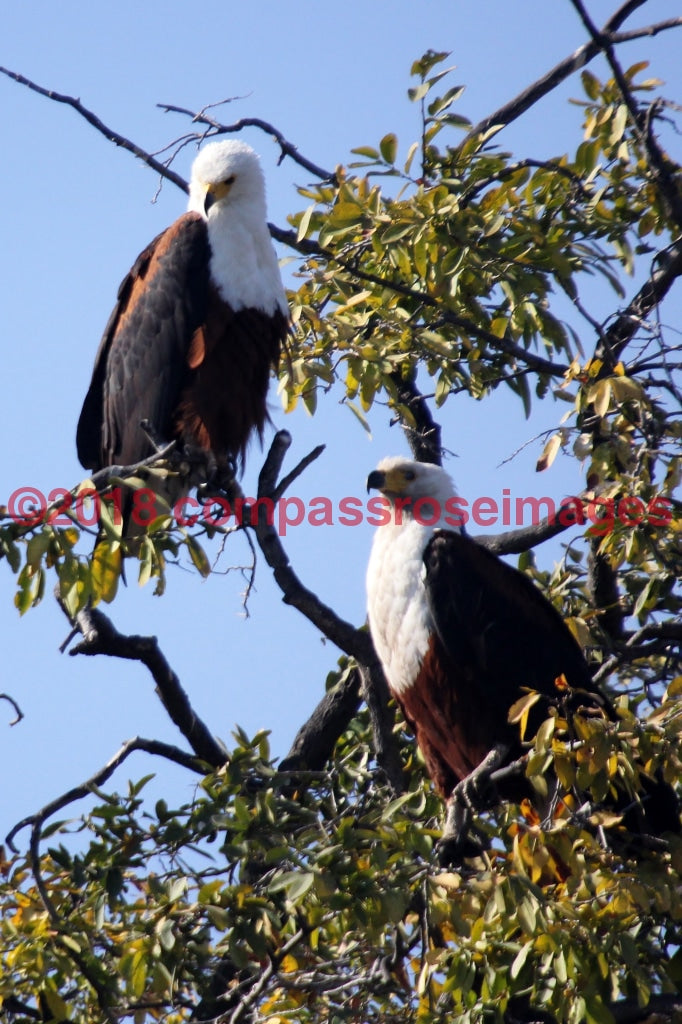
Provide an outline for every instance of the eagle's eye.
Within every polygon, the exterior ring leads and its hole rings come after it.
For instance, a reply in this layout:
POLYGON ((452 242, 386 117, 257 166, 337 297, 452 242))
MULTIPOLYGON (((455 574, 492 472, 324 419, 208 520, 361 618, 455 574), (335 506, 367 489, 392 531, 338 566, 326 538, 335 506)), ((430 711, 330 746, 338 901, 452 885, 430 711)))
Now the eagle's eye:
POLYGON ((405 470, 404 472, 404 476, 407 481, 413 481, 415 478, 415 472, 411 470, 405 470))
POLYGON ((235 175, 232 175, 225 179, 223 183, 228 186, 230 186, 234 183, 235 179, 235 175))

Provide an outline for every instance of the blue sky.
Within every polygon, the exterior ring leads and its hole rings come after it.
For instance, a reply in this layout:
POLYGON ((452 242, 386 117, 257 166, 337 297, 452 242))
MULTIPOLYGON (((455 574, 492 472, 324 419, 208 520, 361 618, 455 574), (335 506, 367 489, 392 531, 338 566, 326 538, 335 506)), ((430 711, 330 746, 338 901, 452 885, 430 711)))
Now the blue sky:
MULTIPOLYGON (((447 0, 352 0, 344 5, 271 0, 244 5, 210 0, 193 14, 179 0, 48 4, 28 0, 4 10, 0 63, 62 93, 76 95, 104 121, 148 150, 162 147, 188 128, 186 120, 155 108, 160 101, 194 108, 235 96, 243 97, 218 112, 223 121, 251 115, 272 122, 309 158, 326 167, 348 160, 352 146, 376 144, 387 131, 396 131, 404 154, 418 133, 418 110, 406 99, 410 64, 428 48, 451 50, 457 80, 468 87, 458 108, 473 120, 487 114, 585 41, 584 33, 568 0, 485 0, 477 5, 447 0)), ((84 476, 75 456, 75 427, 98 343, 121 279, 142 247, 184 209, 184 195, 167 183, 154 203, 158 182, 150 170, 98 134, 74 113, 3 78, 0 82, 0 132, 4 141, 0 321, 4 439, 0 472, 0 502, 18 487, 70 487, 84 476)), ((238 571, 203 582, 182 570, 171 571, 163 600, 131 584, 110 610, 119 630, 155 634, 203 718, 227 741, 236 722, 250 732, 270 728, 274 753, 281 755, 320 696, 338 652, 295 612, 284 605, 262 562, 246 620, 241 607, 242 576, 238 571)), ((102 659, 71 658, 57 651, 68 630, 66 621, 49 597, 20 620, 12 604, 13 580, 5 564, 0 564, 0 634, 3 652, 1 689, 16 698, 27 717, 9 729, 10 707, 0 703, 2 776, 7 780, 0 809, 0 837, 15 821, 95 771, 133 734, 179 741, 142 666, 102 659)), ((500 464, 520 445, 557 423, 566 407, 547 404, 527 423, 515 401, 500 393, 485 403, 449 402, 442 416, 445 446, 457 454, 448 465, 463 495, 517 493, 561 496, 582 486, 578 472, 563 458, 541 479, 533 471, 541 443, 530 444, 512 463, 500 464)), ((299 497, 363 495, 366 474, 383 455, 407 450, 384 408, 373 410, 371 440, 332 393, 312 420, 300 411, 286 418, 273 391, 272 419, 295 437, 288 466, 314 446, 325 442, 327 451, 294 487, 299 497)), ((364 620, 364 572, 372 531, 363 527, 296 527, 286 540, 292 563, 304 582, 352 623, 364 620)), ((553 96, 499 140, 522 155, 545 157, 577 145, 580 111, 553 96)), ((289 161, 277 167, 278 150, 264 135, 252 130, 244 136, 263 156, 271 220, 284 227, 287 214, 307 205, 294 191, 307 175, 289 161)), ((649 58, 669 97, 682 98, 679 33, 632 44, 622 60, 649 58)), ((158 770, 157 788, 172 800, 190 797, 192 780, 177 770, 139 757, 118 773, 115 784, 158 770)), ((649 0, 631 22, 633 26, 671 16, 668 0, 649 0)), ((236 537, 222 566, 247 561, 249 549, 236 537)), ((243 483, 252 491, 261 459, 253 446, 243 483)), ((601 24, 617 3, 593 0, 589 9, 601 24)), ((184 151, 176 168, 187 177, 192 153, 184 151)), ((580 94, 575 79, 560 92, 563 99, 580 94)), ((609 294, 603 307, 594 299, 597 317, 615 305, 609 294)), ((665 138, 679 161, 682 140, 665 138)))

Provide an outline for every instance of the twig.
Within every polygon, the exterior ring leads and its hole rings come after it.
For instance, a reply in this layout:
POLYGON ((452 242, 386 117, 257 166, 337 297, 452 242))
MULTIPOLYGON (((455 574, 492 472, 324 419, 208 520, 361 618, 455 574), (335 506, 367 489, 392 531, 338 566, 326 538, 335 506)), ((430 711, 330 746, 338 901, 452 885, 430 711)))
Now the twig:
POLYGON ((165 112, 177 113, 190 117, 194 123, 204 124, 213 129, 212 135, 236 133, 247 127, 255 127, 274 138, 281 150, 279 164, 287 156, 321 180, 325 182, 336 184, 337 180, 335 173, 324 169, 300 154, 296 146, 285 138, 282 133, 271 124, 259 118, 245 117, 229 125, 225 125, 206 115, 207 106, 198 112, 194 112, 189 109, 169 104, 160 103, 156 105, 165 112))
POLYGON ((20 84, 25 86, 31 90, 56 102, 71 106, 76 111, 98 131, 117 146, 131 152, 163 177, 172 182, 184 191, 188 193, 188 185, 184 178, 156 159, 150 154, 125 137, 115 131, 102 122, 100 118, 82 104, 78 98, 59 93, 53 90, 42 87, 26 77, 5 67, 0 66, 0 72, 20 84))
POLYGON ((23 719, 24 715, 15 699, 5 693, 0 693, 0 699, 6 700, 11 704, 16 714, 16 718, 9 722, 9 726, 15 726, 23 719))
POLYGON ((19 831, 28 826, 39 829, 45 821, 70 804, 86 797, 108 780, 122 763, 133 753, 138 751, 167 759, 201 775, 205 774, 205 767, 200 761, 176 747, 160 741, 134 737, 124 743, 115 755, 100 769, 86 781, 51 801, 35 814, 23 819, 14 826, 6 838, 7 844, 14 853, 19 852, 13 841, 19 831))

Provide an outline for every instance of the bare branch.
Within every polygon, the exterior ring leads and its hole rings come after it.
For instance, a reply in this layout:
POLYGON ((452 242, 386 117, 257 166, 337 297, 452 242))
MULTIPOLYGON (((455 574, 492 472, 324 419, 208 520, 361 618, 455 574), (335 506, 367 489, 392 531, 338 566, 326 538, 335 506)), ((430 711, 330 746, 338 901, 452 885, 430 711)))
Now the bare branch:
MULTIPOLYGON (((402 792, 402 770, 395 740, 392 733, 392 716, 388 706, 388 689, 368 631, 355 628, 343 620, 301 583, 291 566, 274 526, 268 523, 264 508, 259 507, 258 521, 252 524, 260 547, 284 596, 284 602, 295 607, 343 651, 357 660, 363 683, 363 691, 372 721, 377 759, 395 791, 402 792)), ((277 481, 285 455, 291 444, 291 435, 286 431, 279 431, 274 439, 259 476, 258 498, 282 494, 283 488, 277 481)), ((335 739, 330 728, 322 741, 325 745, 333 744, 347 724, 342 714, 335 717, 335 727, 340 730, 335 739)), ((310 455, 288 477, 293 480, 303 465, 311 461, 310 455)), ((325 709, 320 705, 313 716, 325 709)))
POLYGON ((273 138, 279 146, 281 152, 279 163, 287 156, 308 171, 321 180, 335 184, 337 180, 335 173, 324 169, 300 154, 296 146, 287 140, 280 131, 271 124, 259 118, 242 118, 228 125, 223 124, 205 114, 207 107, 200 111, 194 112, 189 109, 169 104, 158 103, 158 107, 166 112, 178 113, 190 117, 193 123, 204 124, 212 129, 207 137, 239 132, 248 127, 256 127, 273 138))
MULTIPOLYGON (((267 522, 267 510, 259 505, 257 522, 251 524, 262 552, 273 573, 275 580, 282 591, 284 603, 291 605, 302 613, 345 653, 366 664, 376 657, 369 635, 342 619, 310 590, 304 586, 292 568, 274 525, 267 522)), ((276 483, 285 455, 291 444, 291 435, 286 431, 279 431, 274 438, 259 477, 258 486, 258 498, 270 498, 281 490, 276 483)))
POLYGON ((124 743, 114 756, 100 769, 82 784, 73 788, 44 806, 41 810, 17 823, 6 837, 7 844, 14 853, 19 852, 13 841, 19 831, 28 826, 40 829, 47 820, 67 806, 93 793, 95 789, 102 786, 131 754, 138 751, 165 758, 200 775, 205 775, 205 764, 176 747, 160 741, 134 737, 124 743))
POLYGON ((16 72, 0 66, 0 72, 20 84, 25 86, 31 90, 56 102, 69 105, 99 132, 116 145, 130 152, 149 166, 161 176, 172 182, 184 191, 188 193, 188 184, 182 176, 173 171, 165 164, 158 161, 150 154, 128 139, 107 126, 91 111, 83 105, 79 99, 40 86, 31 80, 16 72))
POLYGON ((361 678, 359 670, 355 668, 331 690, 321 700, 310 717, 299 730, 288 753, 278 767, 280 772, 306 770, 318 771, 323 768, 332 755, 336 742, 355 716, 361 701, 361 678))
POLYGON ((661 644, 666 648, 671 644, 677 644, 678 648, 682 647, 682 623, 670 621, 659 623, 650 623, 630 634, 624 644, 609 658, 600 667, 594 674, 594 682, 599 683, 605 679, 618 668, 622 665, 630 662, 635 658, 649 656, 656 651, 660 651, 661 644), (642 651, 641 645, 649 640, 652 647, 642 651))
POLYGON ((225 763, 228 755, 224 747, 212 734, 193 708, 185 691, 160 650, 156 638, 134 635, 126 636, 119 633, 108 618, 98 609, 85 608, 76 614, 75 624, 83 635, 83 640, 69 651, 71 655, 83 654, 90 656, 102 654, 123 659, 140 661, 150 672, 156 684, 157 693, 170 717, 188 741, 196 756, 215 768, 225 763))
POLYGON ((0 693, 0 699, 8 701, 12 706, 15 712, 16 716, 9 724, 11 726, 18 724, 23 719, 24 715, 16 701, 9 695, 5 693, 0 693))
POLYGON ((556 516, 548 516, 536 524, 499 534, 491 535, 481 535, 474 538, 476 542, 496 555, 517 554, 524 552, 556 536, 575 524, 571 522, 560 522, 556 516))
POLYGON ((595 350, 595 356, 604 362, 600 376, 608 374, 619 361, 624 350, 654 307, 662 301, 674 283, 682 274, 682 237, 655 256, 656 268, 625 309, 617 317, 605 333, 595 350))
MULTIPOLYGON (((572 54, 560 62, 552 69, 513 98, 481 121, 470 130, 460 146, 464 146, 468 141, 487 132, 495 126, 505 127, 517 119, 546 95, 553 91, 561 82, 586 65, 600 53, 600 46, 592 40, 580 47, 572 54)), ((601 34, 613 34, 633 12, 644 4, 647 0, 629 0, 608 20, 601 34)), ((637 38, 635 34, 629 33, 627 38, 637 38)), ((617 41, 617 37, 613 36, 613 41, 617 41)), ((651 34, 644 31, 640 34, 651 34)))

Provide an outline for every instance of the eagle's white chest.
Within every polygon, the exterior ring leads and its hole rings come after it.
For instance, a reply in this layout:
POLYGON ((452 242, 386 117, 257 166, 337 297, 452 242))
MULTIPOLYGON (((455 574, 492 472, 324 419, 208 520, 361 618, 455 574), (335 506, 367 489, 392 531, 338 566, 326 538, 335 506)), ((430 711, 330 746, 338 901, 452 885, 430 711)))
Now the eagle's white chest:
POLYGON ((264 217, 257 217, 249 207, 242 208, 230 207, 210 216, 208 222, 208 232, 211 251, 210 264, 211 276, 223 298, 235 312, 247 308, 254 308, 272 317, 278 310, 288 317, 288 307, 276 256, 264 217))
POLYGON ((368 614, 371 633, 376 650, 391 688, 399 695, 413 684, 426 653, 433 625, 427 604, 424 582, 423 552, 434 529, 412 521, 401 526, 388 525, 378 528, 374 538, 367 574, 368 614))

